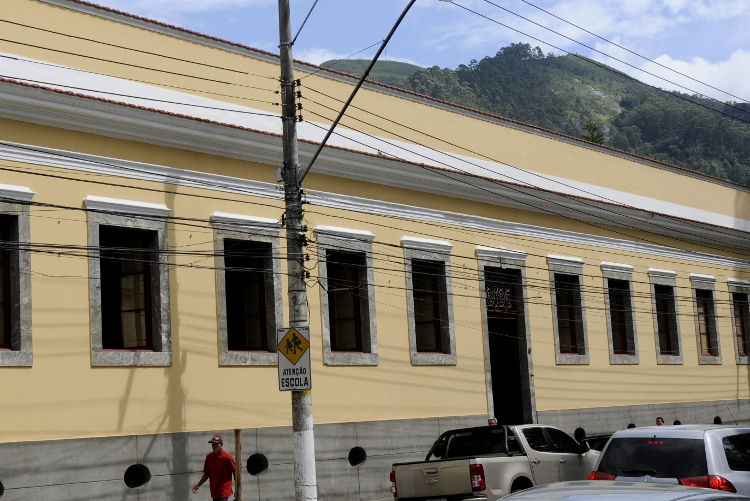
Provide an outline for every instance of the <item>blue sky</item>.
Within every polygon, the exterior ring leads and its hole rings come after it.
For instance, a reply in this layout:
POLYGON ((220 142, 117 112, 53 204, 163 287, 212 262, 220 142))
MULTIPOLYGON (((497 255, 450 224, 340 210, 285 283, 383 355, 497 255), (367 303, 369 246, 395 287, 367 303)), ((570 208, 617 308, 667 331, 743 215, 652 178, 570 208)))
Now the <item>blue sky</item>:
MULTIPOLYGON (((496 53, 498 49, 511 43, 522 42, 541 47, 545 53, 576 52, 619 68, 644 81, 660 87, 704 94, 721 100, 750 101, 750 0, 454 0, 457 5, 437 0, 417 0, 381 58, 451 68, 496 53), (669 83, 611 59, 601 52, 673 82, 669 83), (465 9, 470 9, 509 27, 504 27, 465 9), (663 65, 687 76, 683 76, 659 66, 663 65), (575 42, 580 42, 602 53, 598 53, 575 42), (622 48, 609 44, 606 40, 617 43, 622 48), (534 24, 513 14, 530 19, 534 24)), ((278 52, 278 5, 276 0, 93 0, 99 4, 273 52, 278 52)), ((293 49, 295 58, 318 64, 328 59, 348 57, 383 39, 409 0, 319 0, 293 49)), ((315 0, 290 0, 294 33, 298 29, 315 0)), ((355 58, 371 58, 378 48, 374 47, 358 54, 355 58)))

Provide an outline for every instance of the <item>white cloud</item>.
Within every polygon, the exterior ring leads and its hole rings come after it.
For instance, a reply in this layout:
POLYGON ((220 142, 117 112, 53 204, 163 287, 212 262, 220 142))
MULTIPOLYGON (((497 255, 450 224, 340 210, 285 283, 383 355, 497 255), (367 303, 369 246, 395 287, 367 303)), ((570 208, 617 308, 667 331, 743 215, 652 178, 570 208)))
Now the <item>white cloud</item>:
MULTIPOLYGON (((318 65, 326 61, 334 59, 362 59, 371 60, 378 48, 374 48, 366 53, 358 54, 352 57, 350 54, 342 54, 334 52, 324 48, 313 48, 311 49, 294 50, 293 55, 294 59, 299 60, 318 65)), ((384 53, 380 56, 379 61, 394 61, 403 62, 420 66, 425 66, 407 58, 393 57, 384 53)))
MULTIPOLYGON (((655 59, 656 62, 716 88, 714 89, 666 70, 652 63, 645 64, 644 69, 703 94, 722 101, 735 101, 750 102, 750 82, 746 77, 747 68, 750 67, 750 53, 743 50, 737 50, 727 60, 713 63, 699 57, 688 61, 675 60, 667 55, 663 55, 655 59)), ((638 78, 658 87, 674 89, 674 86, 649 76, 638 78)), ((683 89, 675 89, 684 92, 688 92, 683 89)))
POLYGON ((293 55, 294 59, 303 61, 318 65, 323 62, 334 59, 345 59, 349 55, 336 53, 324 48, 311 48, 313 49, 308 49, 293 51, 293 55))

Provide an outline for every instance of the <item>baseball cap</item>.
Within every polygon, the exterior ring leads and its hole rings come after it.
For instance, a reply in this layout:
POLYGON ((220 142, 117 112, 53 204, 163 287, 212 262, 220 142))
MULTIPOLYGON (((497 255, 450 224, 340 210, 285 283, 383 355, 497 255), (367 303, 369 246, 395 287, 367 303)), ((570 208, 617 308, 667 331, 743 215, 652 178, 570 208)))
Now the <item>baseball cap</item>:
POLYGON ((215 436, 207 443, 218 444, 220 443, 223 444, 223 440, 219 435, 215 436))

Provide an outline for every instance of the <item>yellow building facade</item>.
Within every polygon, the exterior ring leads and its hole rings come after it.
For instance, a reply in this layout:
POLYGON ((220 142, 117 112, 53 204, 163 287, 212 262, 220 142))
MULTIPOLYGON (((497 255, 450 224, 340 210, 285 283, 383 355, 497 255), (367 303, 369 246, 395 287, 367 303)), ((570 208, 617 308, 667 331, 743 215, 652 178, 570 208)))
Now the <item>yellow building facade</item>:
MULTIPOLYGON (((501 422, 539 422, 607 434, 631 424, 648 425, 660 414, 669 422, 747 422, 750 417, 748 365, 750 270, 747 239, 750 194, 745 187, 529 126, 368 82, 305 180, 309 317, 319 485, 322 499, 387 499, 391 462, 420 457, 441 431, 498 417, 501 422), (367 461, 353 466, 346 458, 354 447, 365 449, 367 461)), ((291 491, 291 397, 278 389, 275 335, 288 322, 283 190, 275 178, 282 159, 278 56, 73 0, 7 0, 0 16, 0 227, 3 274, 3 335, 0 345, 0 451, 0 493, 10 499, 180 499, 199 477, 207 436, 243 429, 242 466, 252 454, 263 454, 270 464, 265 474, 243 478, 245 499, 288 499, 291 491), (131 490, 122 477, 130 465, 147 466, 150 482, 131 490)), ((300 83, 300 158, 306 164, 357 80, 298 61, 295 70, 300 83)))

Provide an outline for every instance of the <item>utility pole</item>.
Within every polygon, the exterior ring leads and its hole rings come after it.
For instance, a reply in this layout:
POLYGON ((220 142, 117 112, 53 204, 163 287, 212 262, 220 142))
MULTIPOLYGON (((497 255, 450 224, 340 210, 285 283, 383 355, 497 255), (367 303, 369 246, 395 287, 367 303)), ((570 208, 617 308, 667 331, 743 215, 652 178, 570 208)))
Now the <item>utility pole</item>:
MULTIPOLYGON (((302 226, 302 192, 300 183, 296 125, 297 121, 296 91, 293 66, 291 26, 289 0, 278 0, 279 14, 282 119, 283 127, 283 174, 285 198, 285 215, 287 251, 289 312, 290 327, 307 327, 308 317, 305 277, 304 254, 305 237, 302 226)), ((311 391, 294 390, 292 394, 292 421, 293 429, 295 501, 317 501, 317 489, 311 391)))

